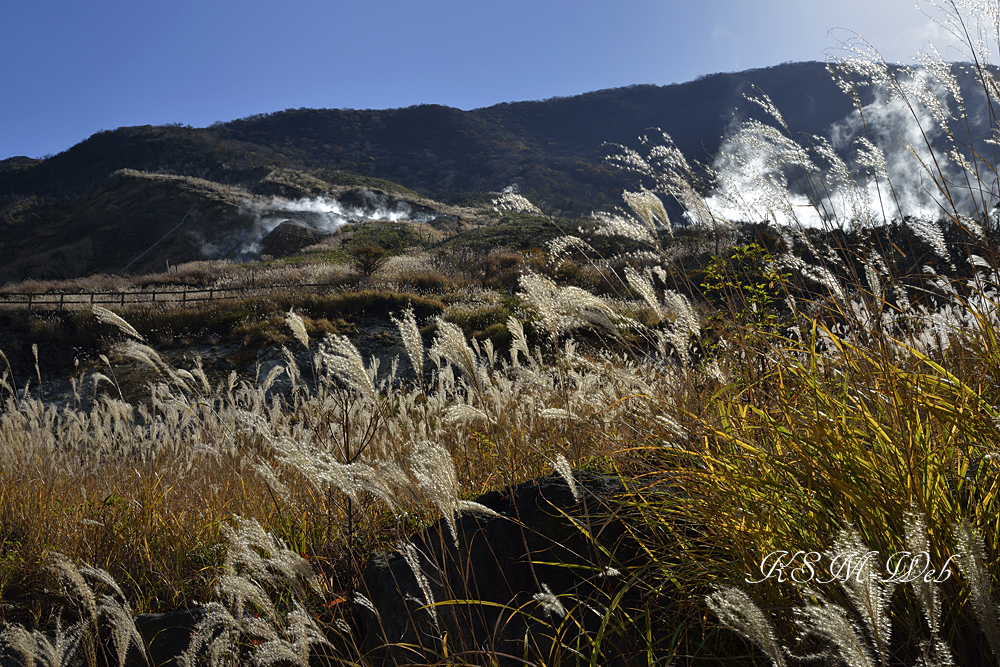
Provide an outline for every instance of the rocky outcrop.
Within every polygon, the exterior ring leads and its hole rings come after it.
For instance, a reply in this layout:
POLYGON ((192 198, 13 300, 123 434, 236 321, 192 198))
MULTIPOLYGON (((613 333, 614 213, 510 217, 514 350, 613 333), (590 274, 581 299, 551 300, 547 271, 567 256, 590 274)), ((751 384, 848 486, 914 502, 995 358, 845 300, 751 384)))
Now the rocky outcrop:
MULTIPOLYGON (((202 608, 193 608, 166 613, 140 614, 134 617, 134 622, 147 648, 147 657, 143 656, 134 644, 130 645, 125 663, 126 667, 174 667, 179 664, 178 657, 187 649, 198 622, 204 615, 202 608)), ((0 642, 0 667, 20 667, 26 664, 32 664, 29 656, 20 655, 16 650, 8 648, 6 652, 0 642)), ((97 652, 97 664, 102 667, 120 664, 110 639, 104 649, 97 652)), ((80 651, 71 651, 63 663, 75 667, 84 667, 87 663, 80 651)), ((44 639, 54 645, 57 638, 45 634, 44 639)), ((44 662, 41 654, 34 656, 36 662, 44 662)), ((4 626, 0 625, 1 632, 4 626)))
MULTIPOLYGON (((148 649, 150 665, 157 667, 172 667, 179 664, 177 657, 187 649, 198 622, 204 616, 204 611, 198 607, 167 613, 138 615, 135 619, 135 623, 148 649)), ((130 653, 128 665, 138 667, 146 664, 134 649, 130 653)))
POLYGON ((410 540, 396 552, 373 555, 364 573, 364 588, 373 610, 361 608, 366 648, 375 665, 435 662, 443 656, 446 641, 448 654, 471 650, 465 658, 476 664, 475 652, 489 652, 503 663, 520 664, 523 655, 547 655, 562 631, 578 637, 581 626, 596 631, 607 608, 624 583, 616 570, 637 559, 639 551, 615 513, 615 496, 624 490, 619 478, 576 472, 577 496, 562 478, 555 475, 530 481, 482 497, 477 501, 497 514, 465 512, 456 517, 454 536, 444 519, 410 540))
POLYGON ((322 234, 290 221, 283 221, 260 241, 260 255, 268 255, 275 258, 280 258, 295 253, 304 248, 317 243, 329 234, 322 234))
MULTIPOLYGON (((620 574, 639 562, 642 553, 618 514, 625 489, 619 478, 576 471, 574 475, 575 490, 558 474, 536 479, 481 496, 477 501, 489 511, 465 511, 454 518, 454 533, 444 518, 409 540, 395 552, 374 554, 369 560, 360 591, 372 605, 357 604, 354 620, 365 650, 365 665, 429 664, 462 652, 461 664, 523 665, 523 658, 544 658, 547 664, 561 664, 571 658, 558 652, 582 637, 598 638, 609 607, 636 608, 637 602, 620 574)), ((149 651, 151 666, 176 665, 205 611, 198 607, 169 613, 136 615, 135 624, 149 651)), ((602 653, 614 653, 622 664, 632 664, 628 646, 624 643, 602 653)), ((131 667, 148 664, 133 646, 125 663, 131 667)), ((0 667, 21 663, 0 649, 0 667)), ((102 665, 115 656, 112 650, 98 659, 102 665)), ((324 664, 324 656, 316 656, 316 664, 324 664)), ((601 664, 617 664, 616 660, 604 659, 601 664)))

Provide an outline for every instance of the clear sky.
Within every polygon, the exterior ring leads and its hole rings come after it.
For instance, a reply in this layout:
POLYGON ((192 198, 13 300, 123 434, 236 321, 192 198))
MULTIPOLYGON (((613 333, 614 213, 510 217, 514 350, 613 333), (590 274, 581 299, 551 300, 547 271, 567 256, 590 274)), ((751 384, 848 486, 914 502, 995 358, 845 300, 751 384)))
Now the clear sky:
POLYGON ((639 83, 676 84, 710 73, 769 66, 789 61, 820 60, 847 35, 836 27, 856 31, 877 46, 888 61, 907 61, 931 39, 942 40, 941 31, 908 0, 508 0, 502 3, 479 0, 4 0, 0 5, 0 159, 17 155, 39 157, 64 150, 100 130, 129 125, 181 123, 197 126, 285 108, 391 108, 431 102, 470 110, 506 101, 535 100, 639 83))

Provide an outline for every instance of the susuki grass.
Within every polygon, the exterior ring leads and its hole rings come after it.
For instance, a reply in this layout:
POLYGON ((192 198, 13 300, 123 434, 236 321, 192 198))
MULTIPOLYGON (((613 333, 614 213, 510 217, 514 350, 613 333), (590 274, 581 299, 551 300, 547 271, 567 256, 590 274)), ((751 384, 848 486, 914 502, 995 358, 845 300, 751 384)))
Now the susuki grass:
MULTIPOLYGON (((891 67, 863 48, 831 69, 858 104, 854 135, 836 147, 821 137, 803 147, 766 96, 754 97, 770 121, 744 123, 713 166, 690 164, 665 137, 640 151, 621 147, 611 161, 635 173, 641 184, 619 210, 598 215, 591 233, 628 240, 631 253, 601 258, 587 238, 566 236, 551 243, 547 272, 522 270, 514 298, 461 295, 451 317, 399 307, 394 318, 408 363, 364 358, 348 337, 313 326, 288 302, 268 312, 291 348, 310 351, 301 367, 293 353, 257 383, 234 375, 214 385, 199 367, 176 369, 144 342, 143 327, 104 310, 96 316, 118 333, 118 355, 145 363, 156 375, 146 404, 125 403, 110 361, 91 377, 103 390, 88 412, 45 404, 6 373, 0 393, 0 600, 31 600, 4 610, 6 649, 43 659, 76 651, 92 664, 112 625, 118 648, 135 639, 125 621, 132 613, 209 602, 185 659, 190 664, 367 663, 351 610, 371 605, 360 588, 360 570, 371 551, 398 548, 413 570, 431 633, 421 638, 423 655, 450 664, 495 664, 511 658, 447 633, 438 617, 455 601, 433 596, 449 589, 402 540, 441 516, 452 539, 461 511, 479 511, 474 496, 554 469, 571 481, 573 464, 617 471, 627 481, 623 516, 646 558, 641 566, 602 562, 595 569, 620 576, 619 593, 589 611, 602 619, 595 627, 582 620, 575 599, 538 584, 530 603, 505 610, 547 628, 548 641, 524 636, 524 664, 700 664, 717 659, 755 662, 740 634, 778 666, 806 655, 849 664, 995 664, 1000 658, 994 585, 1000 500, 1000 358, 995 206, 987 141, 1000 126, 976 124, 966 105, 1000 103, 984 38, 997 32, 996 6, 948 3, 943 25, 969 35, 972 91, 959 88, 952 68, 929 56, 921 69, 891 67), (760 563, 776 551, 858 561, 871 550, 879 555, 847 581, 818 566, 819 578, 781 580, 760 563), (903 148, 925 180, 915 191, 891 146, 883 146, 864 83, 874 84, 876 99, 917 124, 903 148), (952 574, 936 582, 920 578, 892 587, 878 577, 889 556, 906 552, 952 574), (661 196, 680 202, 690 229, 700 230, 697 270, 669 239, 670 220, 661 196), (68 582, 76 618, 51 641, 31 631, 46 624, 56 577, 68 582), (505 336, 468 337, 481 309, 502 322, 505 336), (112 588, 98 605, 86 577, 112 588)), ((496 207, 544 215, 528 201, 506 194, 496 207)))
POLYGON ((417 524, 428 520, 436 509, 447 517, 469 505, 466 495, 539 474, 562 457, 611 452, 599 430, 575 428, 569 418, 610 420, 616 411, 606 409, 631 393, 642 377, 623 375, 596 382, 578 372, 596 363, 565 349, 561 379, 548 375, 537 351, 529 351, 523 334, 518 337, 521 358, 507 364, 490 343, 468 342, 456 326, 438 319, 435 343, 427 349, 412 310, 405 312, 398 325, 414 368, 431 367, 407 384, 377 377, 377 360, 365 361, 346 338, 331 337, 317 343, 310 340, 302 318, 292 311, 285 316, 290 337, 313 351, 312 368, 298 368, 291 356, 255 386, 234 377, 213 387, 200 369, 174 369, 141 340, 136 329, 116 315, 100 309, 97 316, 118 328, 123 339, 116 353, 149 365, 162 379, 150 389, 151 405, 132 406, 118 399, 113 364, 93 378, 107 389, 89 413, 57 408, 7 388, 3 418, 2 487, 5 558, 3 565, 4 599, 17 599, 43 589, 48 554, 57 551, 112 572, 141 611, 168 609, 211 598, 226 579, 227 565, 216 547, 237 515, 273 532, 294 553, 310 557, 330 597, 355 589, 362 558, 384 544, 385 527, 397 525, 383 510, 406 511, 417 524), (282 397, 267 393, 279 376, 287 376, 292 391, 282 397))

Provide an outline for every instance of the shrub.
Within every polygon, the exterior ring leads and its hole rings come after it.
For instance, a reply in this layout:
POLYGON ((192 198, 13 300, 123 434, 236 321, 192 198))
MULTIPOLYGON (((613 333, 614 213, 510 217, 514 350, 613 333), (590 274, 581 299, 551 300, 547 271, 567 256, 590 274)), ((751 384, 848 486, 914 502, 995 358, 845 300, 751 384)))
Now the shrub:
POLYGON ((378 246, 367 245, 352 249, 351 253, 352 257, 352 268, 363 276, 368 277, 380 269, 389 260, 386 251, 378 246))

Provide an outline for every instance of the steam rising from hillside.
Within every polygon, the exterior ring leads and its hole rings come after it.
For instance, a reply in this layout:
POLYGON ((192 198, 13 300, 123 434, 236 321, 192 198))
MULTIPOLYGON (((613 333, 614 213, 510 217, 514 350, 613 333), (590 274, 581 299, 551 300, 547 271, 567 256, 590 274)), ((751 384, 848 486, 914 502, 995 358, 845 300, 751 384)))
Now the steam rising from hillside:
MULTIPOLYGON (((871 101, 830 127, 827 137, 792 138, 779 112, 766 96, 754 100, 770 113, 777 126, 756 121, 744 122, 727 135, 712 167, 716 175, 717 189, 706 201, 713 215, 729 221, 769 221, 783 225, 835 228, 872 224, 908 216, 921 220, 939 220, 950 211, 972 216, 976 208, 968 187, 952 189, 953 202, 942 201, 941 191, 933 178, 964 184, 963 167, 945 128, 953 117, 949 106, 966 103, 957 85, 943 85, 938 71, 933 76, 924 68, 915 68, 907 76, 900 74, 900 88, 906 97, 884 85, 872 86, 871 101)), ((971 121, 972 135, 983 135, 983 113, 962 107, 971 121)), ((969 106, 981 107, 984 100, 973 98, 969 106)))
POLYGON ((391 199, 387 194, 363 190, 350 193, 350 200, 340 200, 327 196, 289 200, 274 196, 268 202, 250 201, 246 202, 244 209, 254 222, 240 234, 214 243, 203 243, 203 252, 210 257, 254 257, 260 254, 260 241, 283 222, 290 222, 323 235, 332 234, 345 224, 376 220, 427 222, 436 218, 435 214, 415 210, 407 201, 391 199))

